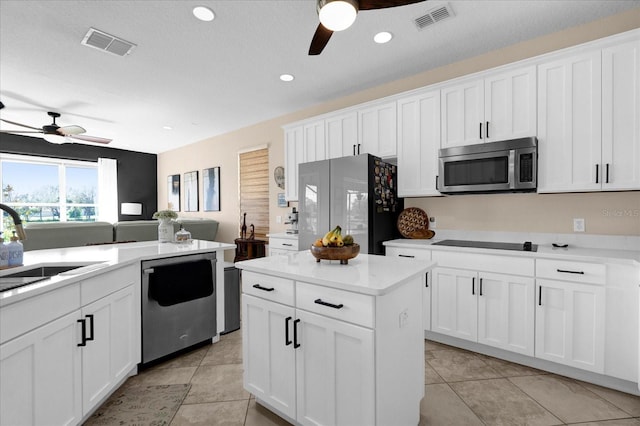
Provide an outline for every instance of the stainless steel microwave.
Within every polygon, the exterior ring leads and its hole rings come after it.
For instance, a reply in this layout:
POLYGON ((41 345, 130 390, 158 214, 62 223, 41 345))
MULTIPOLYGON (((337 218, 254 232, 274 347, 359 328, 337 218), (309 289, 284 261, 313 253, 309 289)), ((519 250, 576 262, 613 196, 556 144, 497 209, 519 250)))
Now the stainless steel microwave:
POLYGON ((439 150, 439 165, 438 190, 444 194, 467 193, 516 192, 535 192, 537 185, 537 139, 533 137, 472 145, 447 148, 439 150))

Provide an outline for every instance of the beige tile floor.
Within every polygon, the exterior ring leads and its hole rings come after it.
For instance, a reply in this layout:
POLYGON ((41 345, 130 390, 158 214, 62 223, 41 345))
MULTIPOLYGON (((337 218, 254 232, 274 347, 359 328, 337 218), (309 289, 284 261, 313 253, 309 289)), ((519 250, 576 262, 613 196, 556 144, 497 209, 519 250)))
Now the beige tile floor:
MULTIPOLYGON (((568 424, 614 426, 640 426, 640 397, 619 392, 433 342, 427 341, 425 345, 425 397, 420 405, 421 416, 420 425, 559 425, 568 424)), ((220 342, 193 351, 153 367, 128 380, 127 386, 191 383, 191 389, 171 422, 171 426, 195 425, 264 426, 289 424, 260 406, 242 387, 242 363, 241 332, 237 331, 221 337, 220 342)))

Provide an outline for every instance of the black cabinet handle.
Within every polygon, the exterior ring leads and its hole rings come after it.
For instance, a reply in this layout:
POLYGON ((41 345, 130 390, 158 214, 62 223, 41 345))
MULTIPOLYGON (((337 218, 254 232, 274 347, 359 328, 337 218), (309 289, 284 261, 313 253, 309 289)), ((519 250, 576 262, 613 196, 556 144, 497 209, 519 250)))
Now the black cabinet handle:
POLYGON ((428 271, 425 276, 425 287, 428 288, 429 286, 428 280, 429 276, 429 275, 428 271))
POLYGON ((274 288, 271 287, 271 288, 264 287, 259 284, 256 284, 252 286, 254 288, 265 291, 270 292, 270 291, 274 291, 274 288))
POLYGON ((472 278, 472 295, 475 295, 475 278, 476 277, 472 278))
POLYGON ((479 280, 479 295, 482 296, 483 294, 483 288, 482 283, 483 285, 483 280, 481 277, 479 280))
POLYGON ((487 120, 486 124, 486 128, 485 130, 487 140, 489 137, 489 123, 487 120))
POLYGON ((412 258, 416 258, 415 257, 414 255, 409 255, 399 254, 398 257, 412 258))
POLYGON ((297 324, 301 321, 300 319, 296 319, 295 321, 294 319, 294 328, 293 326, 294 334, 294 340, 293 344, 294 348, 297 348, 301 346, 298 342, 297 324))
POLYGON ((91 341, 94 340, 94 316, 93 314, 89 314, 85 316, 89 321, 89 326, 90 336, 86 338, 87 341, 91 341))
POLYGON ((358 147, 357 152, 358 156, 360 153, 360 148, 361 144, 359 143, 358 142, 357 147, 358 147))
POLYGON ((479 125, 479 138, 481 139, 483 138, 482 133, 482 122, 480 122, 479 125))
POLYGON ((584 271, 577 271, 567 270, 557 269, 557 272, 561 273, 565 273, 574 274, 584 275, 584 271))
POLYGON ((354 143, 353 148, 353 154, 355 157, 356 153, 356 146, 354 143))
POLYGON ((599 164, 596 164, 596 182, 594 183, 599 183, 599 164))
POLYGON ((285 346, 287 346, 291 344, 293 342, 290 340, 289 331, 289 322, 291 321, 292 317, 290 316, 285 319, 285 346))
POLYGON ((540 286, 539 289, 538 305, 541 306, 542 306, 542 286, 540 286))
POLYGON ((604 183, 609 183, 609 166, 610 166, 608 162, 606 165, 606 182, 604 183))
POLYGON ((86 320, 84 319, 79 319, 76 321, 82 324, 81 332, 81 336, 82 342, 77 344, 77 346, 83 347, 81 346, 86 346, 86 340, 87 342, 86 333, 86 320))
POLYGON ((294 245, 290 243, 289 243, 282 243, 283 246, 287 246, 290 247, 294 245))
POLYGON ((438 190, 438 176, 439 178, 438 174, 435 178, 435 189, 438 190))
POLYGON ((343 308, 344 305, 342 304, 338 304, 338 305, 323 301, 322 299, 316 299, 314 302, 314 303, 329 307, 336 309, 340 309, 343 308))

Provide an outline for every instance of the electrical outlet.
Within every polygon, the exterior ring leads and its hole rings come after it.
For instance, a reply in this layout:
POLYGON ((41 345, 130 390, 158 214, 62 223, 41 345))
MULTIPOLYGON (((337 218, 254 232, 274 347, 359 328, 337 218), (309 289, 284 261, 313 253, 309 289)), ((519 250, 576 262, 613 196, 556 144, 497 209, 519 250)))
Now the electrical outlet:
POLYGON ((404 309, 399 315, 399 327, 402 328, 406 326, 409 318, 408 309, 404 309))
POLYGON ((436 218, 434 217, 429 217, 429 228, 433 230, 434 229, 436 229, 436 218))
POLYGON ((282 217, 281 215, 277 215, 276 218, 276 222, 277 224, 281 224, 282 222, 282 217))
POLYGON ((574 218, 573 221, 573 231, 576 232, 585 232, 585 219, 583 218, 574 218))

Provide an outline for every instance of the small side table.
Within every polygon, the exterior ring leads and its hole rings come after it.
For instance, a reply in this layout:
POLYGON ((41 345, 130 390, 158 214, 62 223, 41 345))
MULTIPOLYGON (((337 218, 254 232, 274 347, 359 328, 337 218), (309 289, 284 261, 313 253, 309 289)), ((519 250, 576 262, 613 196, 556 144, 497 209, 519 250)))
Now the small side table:
POLYGON ((256 258, 265 257, 265 246, 266 240, 235 238, 236 252, 234 262, 256 258))

